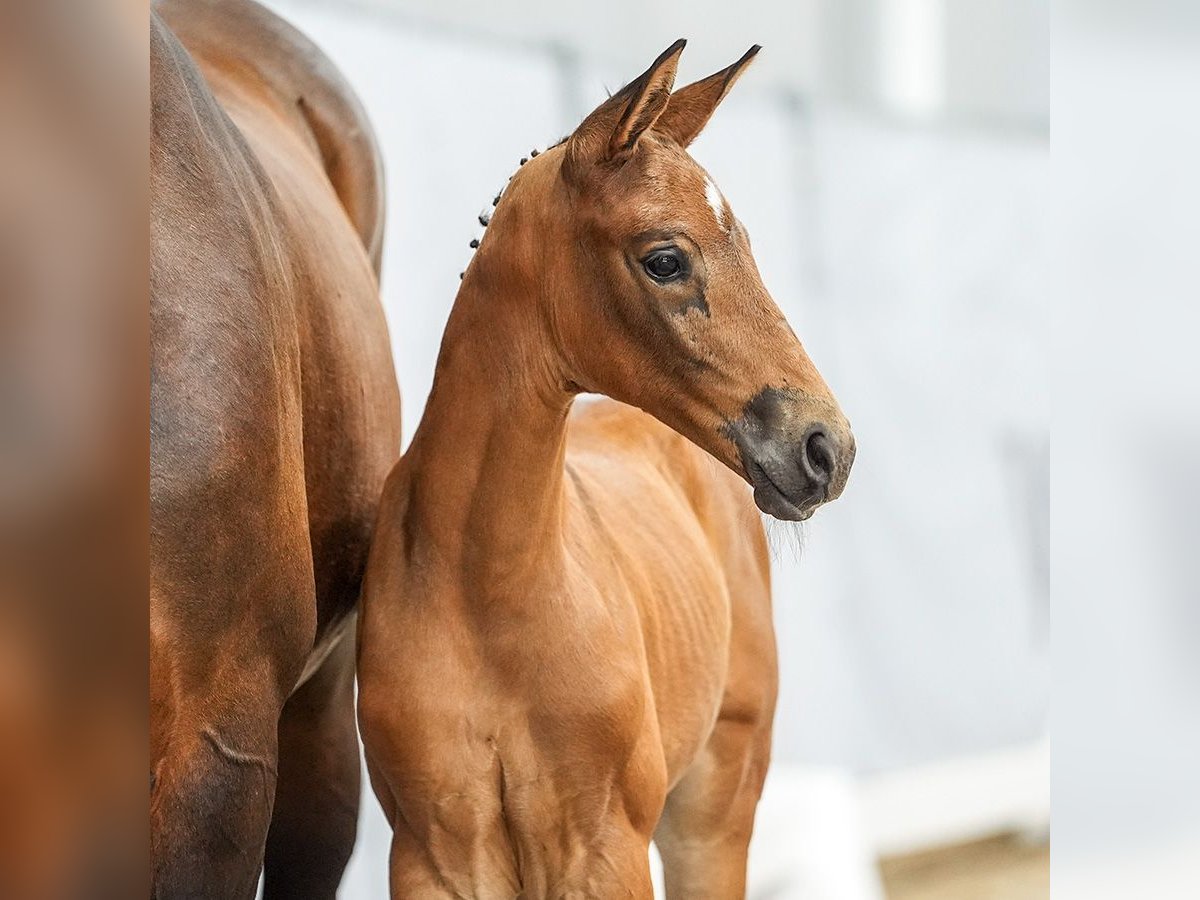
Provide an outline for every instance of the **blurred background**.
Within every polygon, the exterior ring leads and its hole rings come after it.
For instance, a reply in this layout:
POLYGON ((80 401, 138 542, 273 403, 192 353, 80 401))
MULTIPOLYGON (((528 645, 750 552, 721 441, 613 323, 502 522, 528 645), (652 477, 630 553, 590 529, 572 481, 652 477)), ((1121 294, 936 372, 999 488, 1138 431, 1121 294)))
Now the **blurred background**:
MULTIPOLYGON (((1049 0, 816 0, 565 3, 542 0, 269 0, 335 59, 366 105, 386 157, 389 219, 382 286, 404 404, 405 439, 412 436, 430 386, 440 339, 482 210, 529 151, 553 143, 678 36, 690 39, 678 74, 681 85, 726 66, 756 42, 765 48, 693 148, 751 234, 765 281, 853 422, 860 453, 845 496, 811 521, 798 542, 790 531, 775 533, 775 598, 782 678, 774 757, 751 855, 752 898, 1032 898, 1049 892, 1049 439, 1047 269, 1050 71, 1049 0)), ((387 827, 368 788, 358 846, 341 896, 386 897, 387 827)))

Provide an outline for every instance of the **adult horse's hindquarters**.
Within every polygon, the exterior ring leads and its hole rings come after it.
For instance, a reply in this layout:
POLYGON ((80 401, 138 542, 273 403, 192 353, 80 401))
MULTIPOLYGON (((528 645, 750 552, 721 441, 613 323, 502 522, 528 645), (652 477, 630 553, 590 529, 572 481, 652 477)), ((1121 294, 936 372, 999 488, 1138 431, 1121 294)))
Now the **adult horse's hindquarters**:
POLYGON ((167 0, 151 11, 152 156, 151 690, 152 876, 155 897, 251 898, 265 856, 267 897, 332 898, 354 841, 360 778, 352 701, 354 612, 381 485, 399 450, 399 400, 377 284, 383 217, 381 171, 369 124, 351 92, 320 52, 288 25, 249 0, 167 0))

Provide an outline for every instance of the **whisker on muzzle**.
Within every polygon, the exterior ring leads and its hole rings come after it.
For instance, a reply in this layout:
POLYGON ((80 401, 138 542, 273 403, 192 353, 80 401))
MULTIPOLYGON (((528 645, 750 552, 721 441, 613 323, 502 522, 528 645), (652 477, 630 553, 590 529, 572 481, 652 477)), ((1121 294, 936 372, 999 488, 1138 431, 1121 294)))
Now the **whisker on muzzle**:
POLYGON ((802 560, 808 537, 807 522, 801 521, 787 521, 781 520, 760 511, 758 515, 762 521, 766 534, 772 562, 777 563, 788 561, 798 563, 802 560))

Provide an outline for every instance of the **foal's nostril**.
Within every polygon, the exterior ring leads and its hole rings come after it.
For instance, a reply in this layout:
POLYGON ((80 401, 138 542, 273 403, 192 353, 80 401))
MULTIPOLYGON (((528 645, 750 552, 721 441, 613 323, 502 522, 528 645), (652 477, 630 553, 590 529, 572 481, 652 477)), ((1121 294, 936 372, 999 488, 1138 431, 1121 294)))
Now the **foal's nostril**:
POLYGON ((827 485, 831 479, 835 466, 835 453, 833 443, 823 431, 817 429, 807 439, 804 447, 803 460, 803 466, 806 474, 815 482, 822 485, 827 485))

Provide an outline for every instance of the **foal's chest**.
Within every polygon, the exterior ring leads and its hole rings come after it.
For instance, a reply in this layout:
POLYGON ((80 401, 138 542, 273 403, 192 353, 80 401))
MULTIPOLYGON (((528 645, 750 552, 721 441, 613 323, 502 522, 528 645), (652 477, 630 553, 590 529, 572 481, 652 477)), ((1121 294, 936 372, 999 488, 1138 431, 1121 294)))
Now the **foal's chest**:
MULTIPOLYGON (((520 884, 525 896, 556 896, 573 886, 577 891, 594 877, 600 861, 648 837, 661 813, 666 791, 666 778, 656 742, 610 715, 593 709, 575 721, 531 711, 523 721, 497 716, 488 727, 470 736, 454 752, 438 754, 410 783, 419 789, 399 792, 404 822, 417 830, 440 877, 453 882, 462 878, 465 891, 479 895, 479 886, 520 884)), ((478 716, 468 727, 486 724, 478 716)))

